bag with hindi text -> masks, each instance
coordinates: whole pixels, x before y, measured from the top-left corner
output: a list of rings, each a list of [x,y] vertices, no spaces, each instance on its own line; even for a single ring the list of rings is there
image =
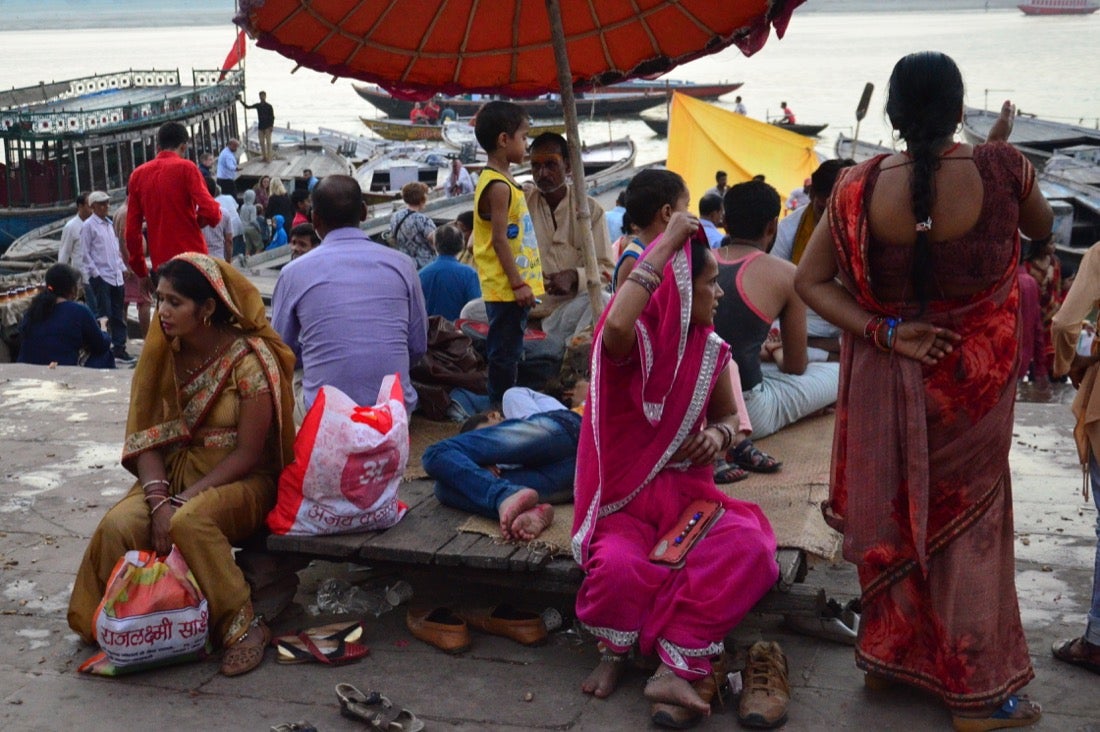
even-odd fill
[[[95,637],[101,650],[82,664],[78,671],[99,675],[114,676],[205,657],[211,650],[209,643],[207,601],[179,550],[174,545],[167,557],[160,557],[151,551],[131,550],[118,560],[107,583],[107,588],[95,614]]]
[[[267,527],[276,535],[326,535],[386,529],[397,523],[408,509],[397,498],[398,487],[404,475],[409,453],[408,420],[399,379],[396,373],[384,379],[379,391],[378,405],[361,407],[336,387],[322,385],[295,438],[294,459],[280,474],[276,506],[267,516]]]

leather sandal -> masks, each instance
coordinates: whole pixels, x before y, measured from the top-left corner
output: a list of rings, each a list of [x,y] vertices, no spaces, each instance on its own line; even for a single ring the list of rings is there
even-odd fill
[[[1079,667],[1100,675],[1100,648],[1088,643],[1082,636],[1077,638],[1060,640],[1052,644],[1052,654],[1056,659]]]
[[[726,461],[751,472],[764,473],[774,473],[780,470],[782,462],[756,448],[751,439],[747,438],[726,452]]]
[[[255,669],[262,663],[265,648],[270,643],[271,633],[268,627],[258,619],[253,626],[239,639],[233,644],[225,649],[220,668],[220,672],[227,677],[232,677],[242,675]]]
[[[419,732],[424,729],[424,722],[408,709],[399,709],[386,697],[375,691],[366,694],[350,684],[341,683],[336,685],[335,690],[341,709],[341,715],[359,721],[365,721],[375,729],[396,732]]]
[[[991,715],[986,717],[968,717],[953,715],[952,720],[953,727],[956,732],[983,732],[993,730],[1020,727],[1032,725],[1041,719],[1041,709],[1038,704],[1032,703],[1026,696],[1014,694],[1007,699],[1002,706]]]
[[[749,478],[748,472],[739,466],[728,463],[723,460],[719,460],[716,466],[714,476],[714,480],[716,484],[731,484]]]

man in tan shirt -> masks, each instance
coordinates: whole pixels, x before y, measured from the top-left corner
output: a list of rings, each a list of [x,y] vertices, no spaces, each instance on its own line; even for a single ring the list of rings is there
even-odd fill
[[[575,231],[576,209],[569,182],[571,173],[568,144],[564,137],[555,133],[543,133],[534,140],[530,149],[532,176],[535,184],[525,186],[525,195],[534,226],[543,270],[546,292],[541,303],[532,310],[531,317],[545,318],[562,305],[584,293],[586,277],[580,231]],[[602,282],[609,282],[614,267],[604,210],[594,198],[588,197],[591,231]]]

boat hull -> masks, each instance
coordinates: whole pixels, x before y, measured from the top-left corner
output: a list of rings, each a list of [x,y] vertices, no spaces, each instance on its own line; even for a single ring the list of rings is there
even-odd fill
[[[665,103],[667,95],[660,93],[644,94],[598,94],[578,95],[575,106],[579,118],[630,115]],[[399,119],[407,119],[415,102],[398,99],[376,87],[353,84],[353,88],[363,98],[388,116]],[[564,118],[564,112],[560,99],[549,99],[539,98],[510,100],[523,108],[530,118]],[[487,100],[451,98],[441,101],[441,107],[453,109],[459,117],[473,117]]]
[[[819,135],[829,124],[823,124],[820,125],[776,122],[770,122],[775,126],[804,136],[813,137]]]
[[[1033,4],[1022,4],[1017,6],[1025,15],[1034,16],[1071,15],[1085,15],[1094,13],[1098,10],[1100,10],[1100,6],[1090,5],[1058,6],[1053,6]]]
[[[398,120],[376,119],[364,117],[360,117],[363,124],[375,134],[387,140],[398,141],[443,141],[441,126],[428,124],[414,124],[410,122],[403,122]]]

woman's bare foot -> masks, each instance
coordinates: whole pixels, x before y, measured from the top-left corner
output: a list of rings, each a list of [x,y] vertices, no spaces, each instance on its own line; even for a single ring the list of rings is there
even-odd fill
[[[624,672],[626,655],[624,654],[604,653],[599,663],[582,684],[581,688],[584,693],[593,695],[598,698],[608,698],[616,688]]]
[[[511,528],[513,537],[525,541],[533,540],[552,524],[554,513],[553,507],[548,503],[542,503],[520,514],[513,522]]]
[[[523,488],[505,499],[498,508],[501,533],[506,540],[515,538],[512,527],[517,518],[522,514],[534,508],[538,505],[539,494],[533,489],[529,488]]]
[[[646,683],[644,694],[649,701],[670,704],[682,707],[690,711],[707,716],[710,712],[710,705],[702,699],[689,682],[677,676],[670,667],[662,663],[661,667]]]

